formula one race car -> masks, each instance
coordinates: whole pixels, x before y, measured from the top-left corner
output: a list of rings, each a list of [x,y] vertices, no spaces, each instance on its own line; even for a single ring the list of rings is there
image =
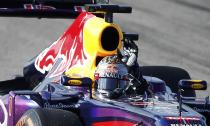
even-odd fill
[[[0,126],[69,126],[73,125],[80,126],[84,125],[91,126],[102,126],[106,125],[117,126],[207,126],[206,121],[210,113],[210,103],[208,97],[203,100],[198,100],[195,96],[195,90],[205,90],[207,87],[207,82],[202,80],[191,80],[188,73],[184,70],[179,68],[164,66],[143,66],[139,67],[137,62],[138,48],[134,41],[138,39],[138,35],[122,32],[121,28],[117,24],[113,23],[113,13],[131,13],[132,9],[131,7],[108,4],[108,1],[103,1],[103,5],[91,0],[78,1],[70,0],[57,1],[59,0],[44,0],[34,1],[17,0],[16,3],[10,0],[6,3],[1,5],[0,15],[4,16],[45,17],[54,17],[61,18],[76,17],[76,19],[62,36],[50,46],[29,62],[24,69],[24,77],[18,77],[13,80],[0,82],[0,88],[2,96],[0,98]]]

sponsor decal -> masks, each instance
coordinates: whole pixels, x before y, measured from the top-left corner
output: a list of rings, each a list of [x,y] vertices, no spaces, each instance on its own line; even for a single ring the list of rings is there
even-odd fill
[[[195,117],[165,117],[166,119],[171,120],[193,120],[195,121],[198,120],[196,121],[201,120],[199,118]]]
[[[81,66],[85,64],[88,60],[88,57],[83,47],[83,28],[85,24],[86,21],[94,16],[94,15],[84,12],[80,14],[80,15],[73,23],[63,35],[55,42],[48,48],[43,51],[36,59],[35,62],[35,66],[37,70],[44,74],[44,73],[49,71],[55,63],[57,59],[61,58],[63,59],[55,71],[51,73],[50,77],[60,75],[67,70],[75,66]]]
[[[140,106],[153,105],[155,103],[151,102],[130,102],[130,104],[136,106]]]
[[[196,117],[164,117],[169,121],[170,125],[171,126],[202,126],[202,124],[200,120],[200,118]]]
[[[24,4],[24,9],[29,10],[54,10],[57,8],[50,6],[46,6],[41,4],[37,5],[31,4]]]
[[[48,103],[44,103],[44,108],[51,108],[62,109],[73,108],[77,108],[80,106],[78,104],[74,105],[76,104],[72,105],[68,105],[61,103],[55,104],[51,104],[47,102]]]
[[[19,123],[16,124],[16,126],[24,126],[25,122],[26,123],[28,116],[24,115],[25,116],[21,117],[21,120],[17,122]]]
[[[116,72],[117,74],[118,70],[118,69],[116,65],[108,65],[107,68],[108,71],[112,72]]]
[[[82,81],[78,80],[70,80],[67,82],[71,85],[81,85],[82,83]]]
[[[200,124],[170,124],[170,126],[203,126]]]
[[[22,117],[21,118],[16,125],[17,126],[27,126],[25,125],[29,126],[27,125],[32,126],[33,126],[34,122],[34,120],[29,117],[30,116],[25,115]],[[32,122],[32,120],[33,120],[33,121]]]
[[[121,75],[120,75],[117,73],[113,73],[107,72],[109,73],[102,73],[100,77],[104,77],[115,78],[122,78]]]
[[[196,84],[192,84],[191,87],[194,89],[203,89],[204,87],[205,86],[199,83],[194,83]]]

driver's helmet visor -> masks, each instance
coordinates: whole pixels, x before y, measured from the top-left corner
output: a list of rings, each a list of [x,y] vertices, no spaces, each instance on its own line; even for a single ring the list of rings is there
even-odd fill
[[[118,88],[121,88],[122,89],[126,88],[127,84],[128,84],[128,80],[124,79],[113,78],[101,77],[97,80],[98,85],[98,89],[110,91],[112,91]]]

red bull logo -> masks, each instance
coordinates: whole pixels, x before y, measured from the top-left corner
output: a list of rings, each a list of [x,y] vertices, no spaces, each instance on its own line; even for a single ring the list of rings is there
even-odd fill
[[[85,51],[83,47],[83,28],[87,20],[95,16],[91,14],[86,12],[84,12],[80,14],[80,15],[73,23],[63,35],[55,42],[48,48],[43,51],[36,59],[35,62],[35,66],[37,70],[44,74],[46,72],[50,71],[50,70],[58,59],[62,59],[61,63],[58,66],[51,74],[51,76],[54,76],[62,74],[62,73],[76,65],[84,65],[88,60],[88,56]]]

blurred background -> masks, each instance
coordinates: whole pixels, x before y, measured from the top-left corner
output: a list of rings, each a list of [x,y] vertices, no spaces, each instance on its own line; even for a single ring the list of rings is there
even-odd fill
[[[114,21],[120,24],[123,30],[127,32],[140,33],[140,39],[137,43],[140,49],[138,62],[143,65],[166,65],[180,67],[188,71],[193,79],[203,79],[208,81],[210,85],[210,0],[111,0],[113,4],[129,5],[133,7],[133,14],[115,14]],[[71,24],[72,20],[68,19],[47,19],[25,18],[11,18],[0,17],[0,80],[4,80],[12,78],[16,75],[22,75],[22,69],[25,62],[29,60],[51,44],[53,42],[57,40],[58,38],[67,28]],[[210,87],[209,87],[207,91],[199,94],[201,96],[210,94]]]

